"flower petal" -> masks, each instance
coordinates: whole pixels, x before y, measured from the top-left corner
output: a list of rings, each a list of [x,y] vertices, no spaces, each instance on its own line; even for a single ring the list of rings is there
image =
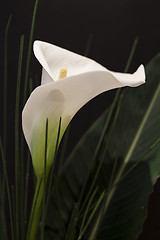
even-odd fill
[[[46,71],[54,81],[58,80],[61,68],[66,67],[68,71],[68,77],[87,72],[94,71],[106,71],[108,70],[96,62],[86,57],[77,54],[67,50],[51,44],[45,42],[39,41],[35,41],[34,44],[34,53],[36,57]],[[42,75],[42,84],[46,83]]]
[[[54,82],[54,81],[45,69],[46,68],[42,68],[42,74],[41,81],[41,85],[42,85]]]
[[[145,73],[144,66],[141,64],[137,70],[134,74],[122,73],[110,71],[109,72],[113,74],[113,76],[119,80],[121,83],[122,81],[124,85],[134,87],[138,86],[144,83],[145,83]]]
[[[133,74],[124,74],[116,73],[105,71],[95,71],[82,73],[77,75],[58,80],[58,81],[43,85],[37,88],[33,91],[26,104],[23,111],[22,116],[22,122],[24,134],[32,155],[33,164],[37,175],[43,174],[42,170],[44,163],[44,147],[45,127],[46,119],[48,119],[49,125],[49,136],[48,140],[49,146],[47,163],[48,169],[52,162],[55,149],[55,145],[58,128],[59,119],[62,117],[60,141],[69,123],[78,110],[85,104],[90,100],[99,94],[108,90],[125,86],[137,86],[145,82],[145,78],[144,69],[141,65],[138,70]]]

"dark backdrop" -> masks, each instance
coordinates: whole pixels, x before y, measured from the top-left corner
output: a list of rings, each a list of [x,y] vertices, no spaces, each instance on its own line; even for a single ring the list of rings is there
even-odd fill
[[[129,55],[134,39],[138,36],[139,40],[133,60],[129,70],[131,72],[135,70],[141,63],[146,64],[160,51],[160,14],[159,1],[153,0],[39,0],[39,4],[35,27],[34,38],[52,43],[83,55],[85,54],[88,39],[91,39],[91,44],[89,56],[108,68],[115,71],[123,71]],[[10,13],[12,13],[12,20],[9,32],[9,62],[8,64],[9,74],[8,110],[11,112],[8,127],[8,133],[12,134],[13,125],[12,125],[15,94],[19,40],[21,35],[25,33],[25,49],[24,56],[27,56],[27,45],[29,34],[34,2],[33,0],[1,0],[0,29],[0,75],[3,80],[3,55],[4,33],[6,24]],[[71,143],[68,151],[70,151],[83,133],[88,127],[104,110],[113,99],[114,91],[111,91],[100,96],[93,100],[83,108],[73,120],[72,128],[76,131],[76,135],[72,134],[71,139]],[[144,226],[144,230],[139,240],[155,240],[160,239],[160,183],[157,183],[149,202],[149,214]],[[40,66],[32,55],[30,71],[30,75],[35,76],[40,80]],[[2,93],[3,85],[1,80],[0,99],[2,104]]]

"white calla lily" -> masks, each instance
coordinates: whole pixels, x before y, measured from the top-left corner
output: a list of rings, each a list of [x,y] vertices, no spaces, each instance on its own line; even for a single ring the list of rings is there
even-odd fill
[[[78,110],[90,100],[101,93],[109,90],[126,86],[137,87],[145,82],[145,74],[143,65],[142,64],[134,74],[128,74],[118,73],[110,71],[96,62],[90,59],[53,45],[39,41],[34,41],[34,52],[36,56],[43,68],[42,73],[42,85],[36,88],[31,94],[23,110],[22,117],[22,122],[24,134],[32,155],[33,165],[37,176],[43,176],[44,166],[45,138],[46,119],[48,119],[48,135],[47,158],[47,171],[49,171],[51,164],[52,164],[58,130],[59,120],[62,119],[60,137],[60,141],[69,123]]]

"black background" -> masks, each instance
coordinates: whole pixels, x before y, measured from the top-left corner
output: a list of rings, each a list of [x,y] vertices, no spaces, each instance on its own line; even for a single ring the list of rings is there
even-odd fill
[[[89,53],[89,57],[94,59],[109,69],[116,71],[123,71],[129,55],[134,39],[138,36],[139,40],[133,60],[129,70],[132,73],[142,62],[145,66],[160,50],[160,9],[158,0],[78,0],[39,0],[38,10],[34,34],[34,40],[38,39],[52,43],[80,54],[84,55],[88,39],[92,39]],[[0,75],[1,79],[0,100],[2,104],[3,82],[3,51],[5,27],[10,13],[12,13],[12,19],[9,34],[9,63],[8,61],[9,77],[8,108],[10,112],[10,123],[8,126],[8,132],[13,135],[12,128],[13,117],[12,113],[14,108],[17,66],[20,36],[24,33],[25,37],[24,66],[25,66],[25,57],[27,54],[27,47],[33,10],[34,0],[15,0],[5,1],[1,0],[0,29]],[[72,134],[69,152],[83,133],[94,120],[100,115],[113,99],[114,91],[111,91],[100,96],[93,100],[78,113],[73,120],[73,132],[76,130],[76,135]],[[160,239],[160,182],[156,183],[154,191],[149,200],[149,211],[147,220],[145,221],[144,230],[139,239],[140,240],[156,240]],[[32,55],[30,71],[30,76],[35,76],[40,80],[41,69],[38,63]]]

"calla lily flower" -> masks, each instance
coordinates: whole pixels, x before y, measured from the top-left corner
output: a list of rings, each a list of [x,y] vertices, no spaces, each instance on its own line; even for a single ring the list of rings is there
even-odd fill
[[[33,164],[37,177],[42,177],[44,169],[45,137],[46,125],[46,121],[48,118],[48,130],[47,153],[47,172],[48,172],[53,162],[53,161],[60,117],[62,119],[61,124],[61,128],[59,140],[59,143],[69,123],[78,110],[94,97],[108,90],[126,86],[135,87],[145,83],[145,72],[142,64],[134,74],[124,74],[110,71],[93,60],[64,49],[51,44],[39,41],[34,41],[34,54],[42,66],[42,79],[41,86],[37,87],[31,94],[23,110],[22,117],[22,123],[24,134],[32,156]]]

